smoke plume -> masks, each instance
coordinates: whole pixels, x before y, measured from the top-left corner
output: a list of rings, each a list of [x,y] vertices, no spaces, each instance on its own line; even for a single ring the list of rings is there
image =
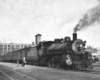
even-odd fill
[[[74,33],[75,32],[85,29],[96,22],[99,22],[100,20],[100,0],[98,0],[99,2],[99,4],[97,6],[92,9],[88,10],[86,14],[84,14],[83,18],[80,19],[78,23],[74,29]]]

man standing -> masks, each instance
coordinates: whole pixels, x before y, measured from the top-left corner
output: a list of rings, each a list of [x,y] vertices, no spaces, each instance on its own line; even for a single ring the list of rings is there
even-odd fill
[[[17,68],[19,65],[19,57],[17,60]]]
[[[26,60],[24,56],[22,59],[22,67],[24,67],[26,63]]]

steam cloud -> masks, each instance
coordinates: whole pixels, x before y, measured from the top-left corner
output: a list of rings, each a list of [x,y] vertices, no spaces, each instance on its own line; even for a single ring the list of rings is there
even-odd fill
[[[84,18],[80,19],[78,23],[74,29],[74,33],[75,32],[85,29],[96,22],[99,22],[100,20],[100,0],[98,0],[99,2],[99,4],[95,7],[92,9],[91,9],[88,11],[87,12],[83,17]]]

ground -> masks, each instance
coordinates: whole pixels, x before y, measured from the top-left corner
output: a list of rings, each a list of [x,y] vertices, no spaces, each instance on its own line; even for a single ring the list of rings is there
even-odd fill
[[[36,80],[100,80],[100,62],[98,62],[92,65],[94,66],[93,70],[89,71],[75,71],[67,70],[59,69],[44,67],[35,66],[31,65],[27,65],[24,67],[21,66],[21,63],[18,67],[16,63],[8,63],[0,62],[0,65],[5,66],[7,66],[5,67],[21,73],[26,75],[30,77],[35,79]]]

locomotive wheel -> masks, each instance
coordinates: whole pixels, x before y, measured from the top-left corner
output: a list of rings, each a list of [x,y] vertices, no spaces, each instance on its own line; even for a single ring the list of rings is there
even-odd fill
[[[49,62],[47,63],[48,67],[51,67],[51,65],[52,67],[51,62]]]
[[[59,62],[58,64],[57,62],[56,67],[59,68],[60,66]]]
[[[72,67],[73,70],[78,70],[78,64],[73,64]]]
[[[49,62],[47,63],[48,67],[55,67],[55,64],[53,62]]]
[[[55,63],[53,62],[52,61],[51,65],[54,69],[55,66]]]

